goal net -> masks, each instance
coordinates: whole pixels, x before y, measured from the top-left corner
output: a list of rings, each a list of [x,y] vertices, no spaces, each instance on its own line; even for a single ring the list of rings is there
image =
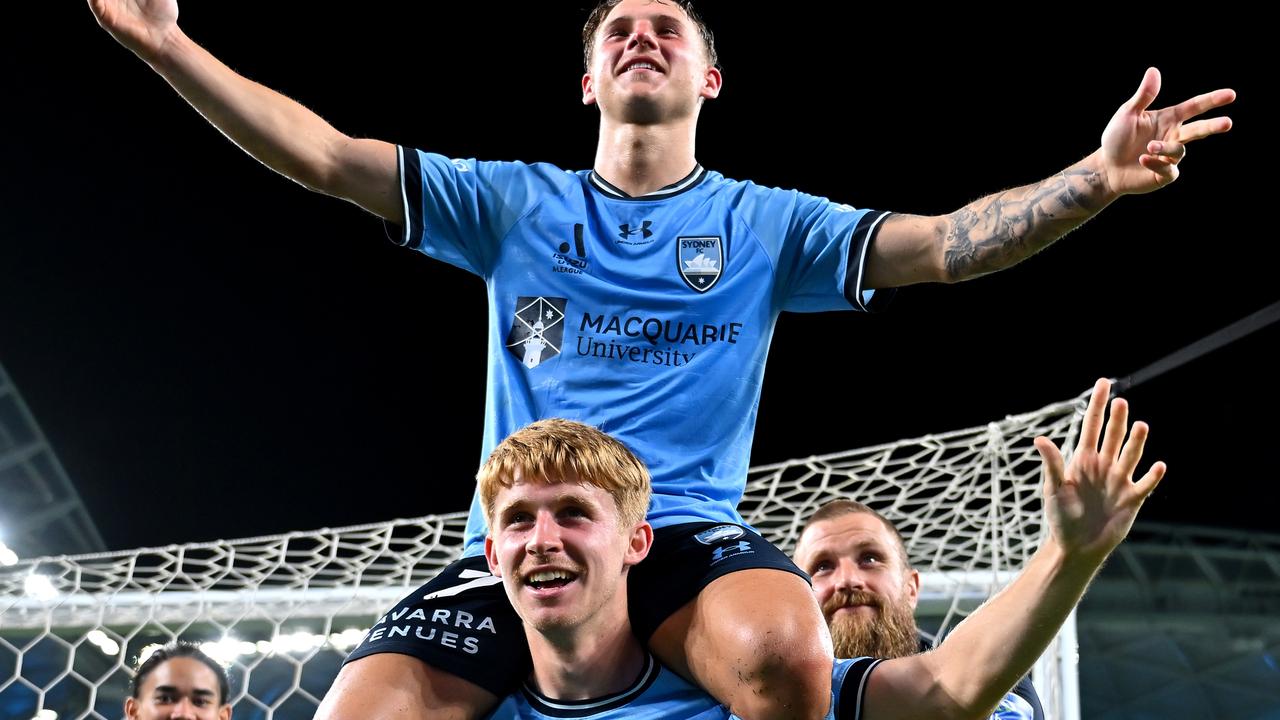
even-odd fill
[[[194,640],[229,669],[236,720],[310,719],[348,652],[385,610],[451,562],[461,549],[464,512],[352,527],[89,555],[28,559],[0,568],[0,717],[16,719],[120,718],[134,663],[155,647],[175,639]],[[839,497],[858,499],[883,513],[902,530],[913,565],[922,572],[921,628],[940,636],[1011,579],[1038,546],[1044,528],[1041,514],[1039,460],[1031,440],[1040,434],[1070,448],[1087,395],[973,428],[752,468],[741,510],[748,523],[789,551],[808,516],[825,501]],[[1071,621],[1038,664],[1033,676],[1050,719],[1077,719],[1074,625]]]

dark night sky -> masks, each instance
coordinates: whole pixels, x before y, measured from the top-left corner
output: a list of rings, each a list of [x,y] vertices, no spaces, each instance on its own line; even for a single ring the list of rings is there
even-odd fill
[[[42,21],[7,40],[0,241],[0,354],[112,549],[323,527],[464,509],[479,456],[484,384],[485,296],[481,280],[385,242],[379,221],[342,202],[310,194],[248,159],[209,127],[157,77],[98,28],[83,3],[41,3]],[[1172,22],[1151,16],[1043,22],[1017,16],[929,17],[908,8],[873,16],[804,2],[760,11],[712,0],[705,10],[719,37],[726,89],[703,113],[698,157],[727,176],[800,189],[861,206],[920,213],[948,212],[981,194],[1039,179],[1090,153],[1112,111],[1132,94],[1147,64],[1162,68],[1166,85],[1157,106],[1224,85],[1239,91],[1231,134],[1194,144],[1178,183],[1151,196],[1124,199],[1067,239],[1013,271],[959,286],[925,286],[902,292],[886,315],[788,315],[778,326],[760,413],[754,462],[770,462],[973,425],[1075,395],[1099,375],[1125,375],[1279,299],[1276,239],[1263,223],[1272,212],[1274,86],[1256,55],[1271,43],[1258,16]],[[439,4],[364,3],[345,14],[293,0],[268,3],[187,3],[181,20],[188,33],[242,73],[299,99],[345,131],[461,156],[589,166],[594,154],[596,111],[579,105],[579,3],[469,4],[443,15]],[[1130,392],[1136,415],[1154,426],[1149,455],[1171,465],[1166,483],[1143,512],[1146,519],[1275,531],[1264,502],[1274,482],[1277,329],[1273,327]]]

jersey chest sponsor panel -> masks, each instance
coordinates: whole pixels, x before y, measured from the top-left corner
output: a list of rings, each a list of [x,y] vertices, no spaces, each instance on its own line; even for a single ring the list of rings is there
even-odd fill
[[[563,416],[597,425],[621,439],[648,464],[654,477],[655,495],[652,518],[659,523],[705,520],[737,522],[735,507],[741,491],[766,352],[776,316],[771,303],[772,267],[745,225],[709,198],[672,213],[659,203],[614,201],[587,195],[574,202],[538,207],[503,242],[490,280],[490,418],[486,447],[492,447],[512,430],[541,417]]]

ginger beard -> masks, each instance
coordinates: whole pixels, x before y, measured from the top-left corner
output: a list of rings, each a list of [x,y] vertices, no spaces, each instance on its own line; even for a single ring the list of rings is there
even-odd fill
[[[906,602],[888,606],[883,597],[865,590],[836,590],[821,607],[830,629],[837,658],[869,657],[890,659],[916,654],[920,649],[918,632],[914,617],[914,609]],[[851,612],[836,612],[842,608],[868,606],[873,612],[858,610]]]

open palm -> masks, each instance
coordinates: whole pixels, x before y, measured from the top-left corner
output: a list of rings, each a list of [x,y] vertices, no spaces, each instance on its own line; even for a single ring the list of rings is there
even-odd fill
[[[1051,532],[1064,550],[1078,557],[1096,558],[1099,564],[1126,536],[1142,504],[1165,475],[1166,466],[1158,461],[1137,483],[1133,480],[1149,431],[1145,423],[1137,422],[1128,434],[1128,406],[1124,399],[1112,401],[1109,422],[1103,422],[1111,382],[1104,379],[1096,383],[1083,420],[1079,443],[1068,465],[1056,446],[1045,437],[1036,438],[1035,445],[1044,462],[1044,499]]]

